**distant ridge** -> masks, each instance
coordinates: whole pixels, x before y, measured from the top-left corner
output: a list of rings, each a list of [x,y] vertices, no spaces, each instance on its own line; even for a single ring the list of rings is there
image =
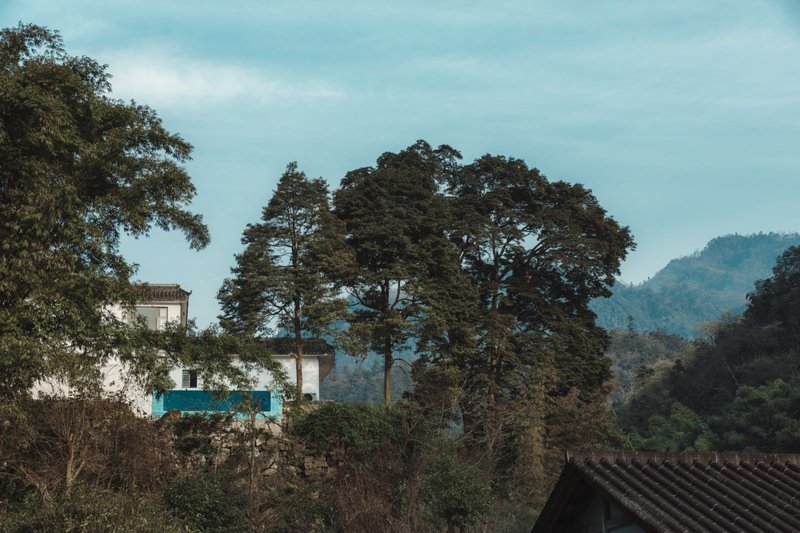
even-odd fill
[[[629,317],[633,317],[635,328],[641,331],[652,331],[660,329],[687,337],[695,337],[698,328],[703,322],[716,319],[725,311],[740,312],[745,308],[747,293],[753,290],[754,281],[769,277],[777,257],[788,247],[800,245],[800,233],[761,233],[744,236],[735,234],[718,237],[710,241],[703,250],[671,261],[651,278],[639,285],[631,286],[622,285],[614,286],[612,298],[595,300],[591,306],[598,316],[598,323],[607,329],[628,327]]]

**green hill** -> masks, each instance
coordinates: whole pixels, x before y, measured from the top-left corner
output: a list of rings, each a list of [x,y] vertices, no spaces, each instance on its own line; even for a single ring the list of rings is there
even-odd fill
[[[651,278],[638,286],[619,285],[614,288],[612,298],[595,300],[591,306],[598,316],[598,323],[607,329],[628,327],[629,316],[634,318],[636,330],[644,331],[660,330],[688,337],[695,337],[699,324],[716,319],[725,311],[740,312],[745,309],[747,293],[752,292],[754,281],[769,277],[777,257],[788,247],[800,244],[800,234],[761,233],[747,236],[731,235],[715,238],[702,250],[691,255],[673,260]]]

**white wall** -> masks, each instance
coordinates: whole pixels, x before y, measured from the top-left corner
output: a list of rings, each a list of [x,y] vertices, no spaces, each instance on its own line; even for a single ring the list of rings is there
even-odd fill
[[[319,399],[320,380],[319,379],[319,361],[317,357],[313,355],[305,355],[303,358],[303,394],[312,394],[317,399]],[[295,359],[287,355],[274,355],[273,358],[277,360],[284,368],[287,374],[290,383],[296,384],[296,366]]]
[[[101,368],[104,395],[108,397],[120,397],[130,403],[133,409],[142,416],[152,416],[152,396],[128,378],[129,374],[126,370],[126,365],[116,358],[114,358]],[[305,355],[303,362],[303,394],[313,394],[315,399],[319,399],[319,359],[313,355]],[[32,392],[35,398],[44,395],[68,396],[72,391],[64,382],[56,380],[48,380],[35,383]],[[274,390],[274,381],[272,375],[263,369],[258,369],[251,373],[254,385],[252,390]],[[296,372],[295,359],[287,355],[275,355],[274,357],[286,371],[290,384],[296,383]],[[171,322],[180,321],[181,308],[180,304],[167,304],[137,305],[137,307],[155,307],[166,308],[166,321]],[[175,367],[168,373],[174,384],[174,390],[185,390],[182,386],[182,377],[183,367]],[[113,305],[108,309],[115,318],[124,321],[126,312],[120,305]],[[199,375],[196,390],[203,390],[202,379]],[[234,362],[241,367],[242,363]]]
[[[128,402],[136,413],[142,416],[150,416],[152,412],[152,404],[151,395],[146,392],[140,386],[129,379],[130,374],[127,370],[125,364],[115,357],[109,360],[101,369],[103,388],[103,396],[109,398],[118,398]],[[73,389],[64,382],[57,379],[41,380],[34,384],[31,392],[34,397],[40,397],[45,395],[65,397],[73,393]],[[169,304],[137,305],[137,307],[153,307],[166,308],[166,322],[179,322],[181,314],[181,304]],[[118,320],[125,320],[126,311],[123,307],[115,304],[107,308],[111,315]],[[177,380],[178,386],[181,380]]]
[[[316,356],[305,356],[303,360],[303,393],[309,393],[319,397],[319,362]],[[257,369],[249,373],[254,383],[253,390],[274,390],[274,378],[267,370]],[[296,383],[296,372],[295,359],[287,355],[274,355],[273,357],[284,369],[291,384]],[[173,368],[170,372],[170,377],[176,384],[175,389],[184,389],[181,385],[183,368]],[[203,389],[202,379],[199,375],[196,389]],[[235,359],[234,364],[242,368],[242,364]]]

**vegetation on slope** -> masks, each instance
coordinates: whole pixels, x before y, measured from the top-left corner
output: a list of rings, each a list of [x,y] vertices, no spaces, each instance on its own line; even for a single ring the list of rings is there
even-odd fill
[[[619,419],[623,429],[629,433],[628,444],[645,449],[689,450],[693,449],[738,450],[772,452],[800,452],[800,347],[800,247],[791,247],[780,256],[770,278],[758,282],[748,297],[748,305],[741,317],[726,315],[707,330],[707,336],[696,340],[680,359],[655,366],[647,375],[641,376],[635,392],[621,411]]]
[[[635,317],[635,328],[640,331],[653,331],[660,330],[690,338],[697,337],[700,324],[716,319],[725,312],[739,313],[745,309],[747,294],[752,290],[754,281],[767,277],[776,259],[786,248],[800,244],[800,233],[785,234],[770,233],[745,236],[731,235],[715,238],[701,251],[689,256],[673,260],[664,268],[642,284],[634,286],[618,285],[613,288],[613,296],[607,299],[598,299],[591,304],[598,317],[598,323],[609,330],[627,327],[629,317]]]

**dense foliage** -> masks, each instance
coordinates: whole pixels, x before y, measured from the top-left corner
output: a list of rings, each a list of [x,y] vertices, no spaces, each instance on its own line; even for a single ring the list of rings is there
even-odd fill
[[[620,414],[620,422],[641,448],[742,450],[770,452],[800,452],[800,375],[798,371],[798,340],[800,332],[800,247],[791,247],[780,256],[770,278],[757,282],[754,291],[748,295],[748,306],[741,317],[727,316],[708,329],[707,337],[695,341],[692,349],[673,362],[663,362],[642,378],[637,390]]]
[[[637,388],[646,377],[656,372],[656,368],[665,364],[671,364],[684,355],[686,351],[690,349],[690,341],[680,336],[668,333],[662,330],[643,332],[638,332],[635,327],[635,322],[631,316],[627,329],[616,329],[609,332],[610,343],[605,355],[612,361],[612,371],[618,388],[612,393],[613,405],[618,408],[629,400],[631,396],[637,394]]]
[[[382,356],[384,365],[384,402],[387,407],[392,404],[391,373],[397,350],[405,347],[418,330],[419,320],[428,312],[426,285],[435,266],[446,260],[445,230],[450,222],[444,198],[439,193],[439,185],[453,170],[460,155],[447,145],[435,149],[422,140],[398,153],[386,152],[379,157],[374,167],[365,167],[348,172],[334,196],[335,213],[344,223],[345,237],[354,259],[353,267],[345,275],[344,284],[355,303],[349,322],[347,350],[361,355],[371,349]]]
[[[242,239],[245,250],[236,256],[236,266],[231,270],[235,277],[225,280],[218,296],[222,307],[221,325],[229,332],[259,337],[273,334],[273,328],[283,329],[294,340],[291,355],[295,358],[296,398],[303,398],[303,337],[318,336],[327,331],[331,324],[345,315],[346,301],[339,296],[337,277],[349,263],[340,225],[330,212],[328,186],[322,178],[310,180],[291,162],[280,179],[276,190],[263,211],[261,223],[246,226]]]
[[[109,305],[134,301],[136,294],[129,280],[134,269],[119,253],[120,235],[145,236],[153,227],[182,230],[193,248],[203,248],[210,238],[200,216],[186,210],[196,191],[182,165],[190,158],[191,146],[178,136],[165,130],[155,112],[147,107],[110,98],[109,76],[104,67],[88,57],[71,56],[64,51],[59,34],[35,25],[23,25],[0,31],[0,255],[0,396],[7,397],[29,389],[37,379],[58,376],[78,382],[97,377],[96,368],[113,355],[129,363],[130,374],[148,377],[155,364],[152,347],[108,312]]]

